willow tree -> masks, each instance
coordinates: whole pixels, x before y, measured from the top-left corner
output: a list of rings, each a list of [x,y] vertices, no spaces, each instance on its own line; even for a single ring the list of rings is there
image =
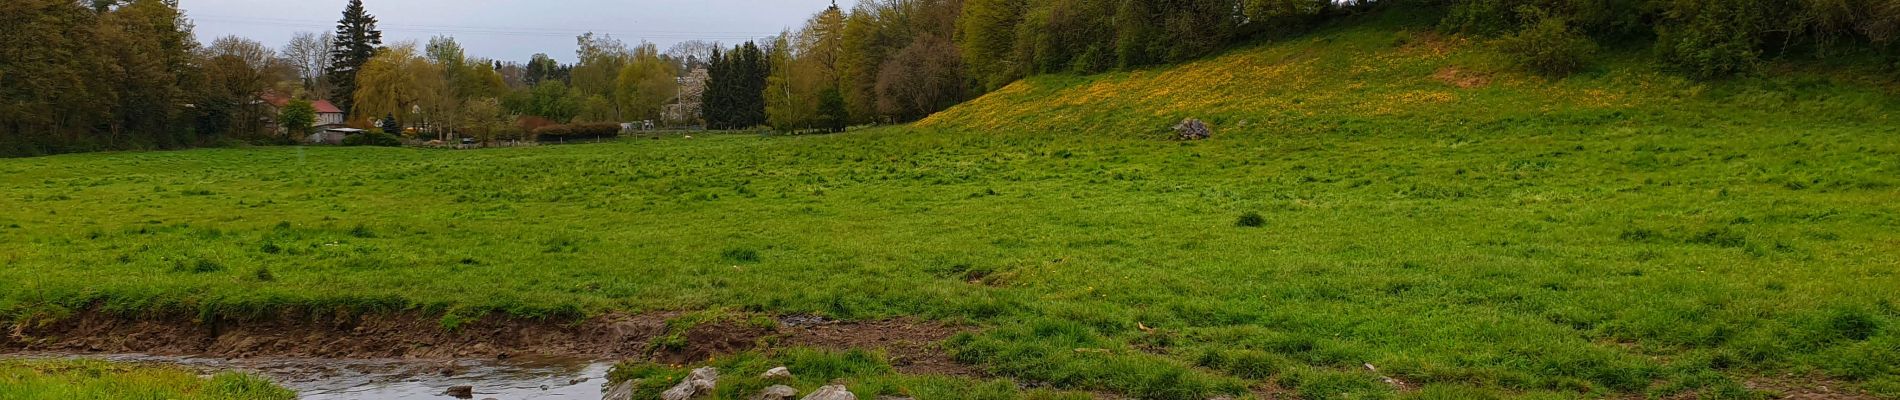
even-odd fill
[[[615,87],[615,99],[625,118],[645,120],[657,120],[664,105],[678,95],[679,89],[675,80],[678,74],[674,63],[663,57],[656,45],[649,43],[642,43],[633,48],[628,63],[619,71]]]
[[[365,63],[356,78],[357,89],[352,97],[356,105],[351,111],[354,119],[365,120],[394,115],[405,127],[427,122],[422,110],[440,108],[437,103],[452,100],[443,97],[445,83],[437,67],[421,56],[413,43],[405,43],[383,49]]]

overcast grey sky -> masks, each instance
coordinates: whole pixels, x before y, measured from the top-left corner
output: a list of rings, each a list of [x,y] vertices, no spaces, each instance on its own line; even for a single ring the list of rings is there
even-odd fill
[[[366,10],[377,17],[387,44],[410,39],[424,44],[432,35],[454,36],[473,57],[525,62],[533,53],[545,53],[564,62],[574,61],[575,37],[586,32],[606,33],[632,44],[644,39],[658,44],[662,50],[678,41],[701,39],[730,44],[775,34],[786,28],[795,28],[816,12],[831,4],[831,0],[364,0]],[[196,25],[198,40],[205,43],[226,35],[240,35],[279,49],[296,31],[331,32],[348,0],[180,0],[180,5]],[[838,1],[841,7],[851,7],[855,0]]]

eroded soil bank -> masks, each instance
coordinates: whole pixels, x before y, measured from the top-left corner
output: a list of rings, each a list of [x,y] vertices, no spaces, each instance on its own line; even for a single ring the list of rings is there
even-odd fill
[[[317,317],[304,316],[240,321],[198,321],[188,318],[130,318],[99,312],[84,312],[50,323],[30,324],[8,323],[0,353],[51,352],[74,354],[138,354],[211,357],[233,359],[282,357],[340,359],[503,359],[515,357],[539,357],[590,360],[644,360],[681,364],[746,350],[791,347],[838,349],[873,349],[885,352],[899,372],[918,374],[977,375],[976,368],[956,363],[938,346],[941,341],[970,327],[903,319],[845,322],[805,316],[780,316],[770,325],[737,320],[718,320],[669,329],[667,321],[683,313],[609,314],[578,321],[560,322],[489,316],[448,329],[436,317],[413,313]]]

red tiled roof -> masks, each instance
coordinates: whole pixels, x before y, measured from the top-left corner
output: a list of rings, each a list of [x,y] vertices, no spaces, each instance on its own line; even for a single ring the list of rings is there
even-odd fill
[[[275,108],[280,109],[288,105],[292,98],[275,93],[268,92],[259,95],[260,99]],[[312,105],[316,113],[322,114],[327,113],[342,113],[339,107],[326,100],[313,100]]]
[[[287,105],[291,98],[275,93],[267,92],[259,95],[260,99],[274,107],[281,108]]]
[[[321,114],[324,113],[343,113],[337,106],[326,100],[315,100],[312,104],[316,112]]]

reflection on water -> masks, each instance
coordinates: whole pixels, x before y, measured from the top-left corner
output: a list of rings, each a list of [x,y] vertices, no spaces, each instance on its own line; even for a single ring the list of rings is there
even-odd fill
[[[452,362],[444,360],[277,358],[232,359],[138,355],[100,355],[83,357],[122,362],[175,364],[207,372],[232,370],[248,372],[269,378],[283,386],[297,391],[302,399],[454,399],[444,393],[451,386],[472,386],[475,399],[600,399],[611,364],[578,360],[549,359],[463,360]]]

